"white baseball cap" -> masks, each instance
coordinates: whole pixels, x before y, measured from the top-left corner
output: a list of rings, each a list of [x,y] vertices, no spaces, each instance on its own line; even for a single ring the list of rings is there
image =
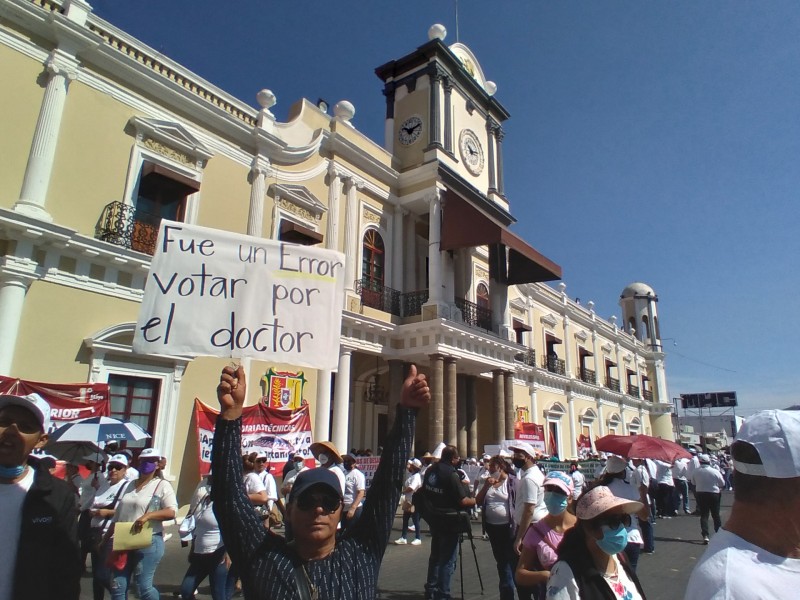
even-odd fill
[[[160,459],[163,456],[158,448],[146,448],[139,454],[139,459],[148,458],[156,458]]]
[[[525,442],[516,441],[515,443],[509,446],[509,450],[514,451],[521,452],[526,454],[533,459],[537,458],[539,454],[529,443]]]
[[[780,479],[800,477],[800,411],[790,410],[766,410],[755,414],[746,420],[737,434],[735,443],[740,441],[750,443],[756,450],[761,460],[761,464],[752,464],[733,460],[734,469],[743,474]]]
[[[123,454],[115,454],[108,459],[108,464],[114,463],[123,465],[128,468],[129,464],[128,457]]]
[[[0,395],[0,409],[6,406],[13,405],[22,407],[27,409],[34,413],[41,427],[43,432],[46,432],[50,423],[50,405],[38,394],[32,393],[24,396],[8,395]]]

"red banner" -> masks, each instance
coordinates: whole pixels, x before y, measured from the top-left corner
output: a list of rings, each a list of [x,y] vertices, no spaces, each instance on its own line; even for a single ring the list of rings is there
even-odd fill
[[[515,425],[515,439],[521,440],[530,443],[533,448],[538,450],[543,453],[545,452],[545,444],[544,429],[543,425],[533,423],[517,422]]]
[[[585,449],[589,451],[592,451],[591,439],[588,435],[580,434],[578,438],[577,443],[578,449]]]
[[[53,431],[65,423],[91,417],[110,415],[109,387],[107,383],[87,383],[63,384],[35,382],[0,376],[0,394],[9,394],[22,396],[32,393],[37,393],[48,402],[51,408],[51,426],[49,431]]]
[[[290,452],[298,453],[307,459],[313,460],[310,450],[312,439],[311,423],[308,404],[294,411],[269,408],[261,401],[257,405],[244,407],[242,418],[242,451],[266,452],[269,463],[275,472],[280,472],[287,459]],[[200,473],[206,475],[211,467],[211,452],[213,444],[213,433],[219,412],[195,398],[195,417],[199,446]]]

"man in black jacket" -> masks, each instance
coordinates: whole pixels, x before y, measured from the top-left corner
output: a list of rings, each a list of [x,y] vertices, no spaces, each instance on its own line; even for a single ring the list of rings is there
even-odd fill
[[[75,493],[67,483],[52,476],[47,469],[38,469],[28,465],[28,456],[33,449],[42,447],[47,441],[50,407],[37,393],[24,396],[0,395],[0,528],[0,600],[47,600],[51,599],[78,600],[80,593],[80,556],[77,535],[77,509]]]
[[[470,527],[469,518],[466,509],[475,506],[475,499],[469,496],[468,488],[462,483],[456,467],[461,461],[456,446],[446,446],[442,451],[440,461],[426,471],[423,482],[423,492],[425,500],[425,511],[423,515],[430,526],[432,537],[425,592],[425,600],[450,600],[450,583],[456,564],[457,551],[461,533]]]

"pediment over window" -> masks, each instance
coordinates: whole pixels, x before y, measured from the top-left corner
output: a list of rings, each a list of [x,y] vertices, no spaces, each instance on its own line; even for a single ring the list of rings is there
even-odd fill
[[[557,325],[557,321],[553,314],[548,314],[540,317],[540,321],[545,324],[551,327],[555,327]]]
[[[588,338],[588,336],[586,332],[582,330],[578,330],[575,334],[575,337],[582,342],[585,342]]]
[[[186,127],[180,123],[139,117],[133,117],[128,121],[128,126],[135,134],[137,141],[152,150],[184,164],[193,165],[201,169],[213,155],[212,151],[190,133]]]
[[[301,210],[289,210],[309,221],[320,220],[327,207],[313,194],[304,186],[300,185],[284,184],[272,184],[269,189],[269,194],[275,198],[276,204],[282,205],[288,209],[287,203]]]

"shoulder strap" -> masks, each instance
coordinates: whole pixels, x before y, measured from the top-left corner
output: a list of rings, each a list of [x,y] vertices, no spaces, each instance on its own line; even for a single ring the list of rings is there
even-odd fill
[[[300,600],[318,600],[318,594],[316,589],[311,582],[308,574],[300,558],[295,549],[294,540],[286,544],[289,551],[290,551],[293,568],[293,573]]]
[[[116,505],[118,502],[123,492],[128,486],[127,484],[125,485],[121,485],[119,490],[116,495],[110,507],[111,509],[115,509]],[[104,519],[100,526],[101,529],[105,529],[105,528],[109,521],[113,517],[109,516]]]

